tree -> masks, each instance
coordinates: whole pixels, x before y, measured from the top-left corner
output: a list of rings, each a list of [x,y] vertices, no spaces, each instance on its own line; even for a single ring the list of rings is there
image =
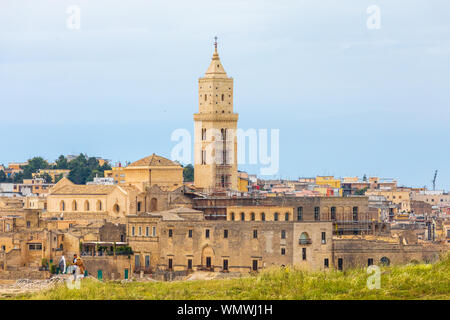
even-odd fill
[[[24,175],[22,172],[18,172],[13,175],[13,181],[11,182],[18,183],[23,183]]]
[[[44,174],[40,175],[40,178],[43,178],[46,184],[47,183],[52,183],[52,178],[46,171]]]
[[[104,177],[104,170],[111,170],[111,166],[105,162],[102,166],[99,166],[99,161],[94,157],[87,158],[84,154],[80,154],[78,157],[68,163],[69,170],[71,170],[68,177],[71,181],[77,184],[84,184],[88,181],[92,181],[96,176],[100,177]]]
[[[365,191],[366,192],[368,188],[366,186],[365,188],[359,189],[355,191],[355,195],[365,195]]]
[[[364,182],[367,182],[367,178],[366,174],[364,174],[363,179]]]
[[[6,182],[7,180],[7,178],[5,172],[2,170],[0,170],[0,182]]]
[[[185,182],[193,182],[194,180],[194,166],[193,168],[192,164],[188,164],[187,166],[183,168],[183,178]]]
[[[66,158],[62,155],[61,154],[55,162],[56,164],[54,168],[57,169],[68,169],[68,162]]]
[[[27,179],[31,179],[32,178],[32,174],[38,172],[40,168],[41,169],[46,169],[50,168],[50,166],[46,160],[45,160],[41,157],[35,157],[33,158],[28,160],[28,164],[24,166],[22,166],[23,172],[23,178]]]

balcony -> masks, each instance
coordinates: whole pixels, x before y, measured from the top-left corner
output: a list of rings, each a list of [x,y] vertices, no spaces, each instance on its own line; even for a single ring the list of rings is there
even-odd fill
[[[302,245],[307,245],[312,244],[312,240],[309,238],[305,238],[307,239],[299,239],[299,244]]]

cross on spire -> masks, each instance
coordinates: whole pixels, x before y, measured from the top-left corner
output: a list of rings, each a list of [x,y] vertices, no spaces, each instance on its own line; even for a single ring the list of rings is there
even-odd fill
[[[217,53],[217,41],[218,37],[216,35],[214,38],[215,42],[214,43],[215,50]]]

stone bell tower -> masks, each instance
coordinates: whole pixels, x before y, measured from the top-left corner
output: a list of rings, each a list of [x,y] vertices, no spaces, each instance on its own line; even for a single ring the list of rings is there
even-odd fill
[[[198,82],[199,88],[199,112],[194,114],[194,185],[199,188],[203,189],[207,192],[215,192],[229,190],[238,190],[237,165],[237,143],[236,132],[237,128],[238,114],[233,112],[233,79],[227,75],[220,61],[217,49],[217,36],[214,43],[214,53],[210,65],[203,78],[200,78]]]

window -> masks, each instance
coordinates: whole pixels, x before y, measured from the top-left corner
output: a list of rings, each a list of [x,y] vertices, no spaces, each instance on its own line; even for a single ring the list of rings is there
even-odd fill
[[[193,237],[193,231],[194,230],[190,229],[188,231],[188,237],[191,238]]]
[[[140,225],[138,228],[139,232],[138,235],[141,236],[142,234],[142,228]]]
[[[303,207],[298,207],[297,210],[297,219],[298,221],[302,221],[303,219]]]
[[[221,95],[221,100],[224,101],[224,94]]]
[[[276,213],[274,213],[274,221],[278,221],[279,219],[279,215],[276,211]]]
[[[84,210],[87,211],[85,212],[90,211],[90,205],[88,201],[89,200],[86,200],[84,206]]]
[[[316,221],[320,221],[320,207],[314,207],[314,220]]]
[[[285,221],[289,221],[289,214],[287,211],[285,214]]]
[[[368,261],[368,266],[374,265],[373,264],[373,258],[369,258]]]
[[[99,199],[97,202],[97,211],[101,211],[102,209],[102,203]]]
[[[132,233],[131,231],[133,237],[135,234],[135,228],[133,225],[132,229]]]
[[[336,207],[331,207],[331,220],[336,220]]]
[[[281,247],[281,255],[285,255],[286,251],[287,250],[283,247],[282,249]]]
[[[204,97],[204,101],[207,101],[207,94],[205,94]]]
[[[223,262],[223,271],[228,271],[228,259],[224,259]]]
[[[286,239],[286,231],[285,230],[281,230],[281,239]]]
[[[26,223],[28,229],[29,227],[30,229],[31,225],[30,221],[27,221]]]
[[[42,244],[38,243],[34,244],[30,244],[28,245],[29,249],[30,250],[34,250],[39,251],[37,250],[42,250]]]
[[[342,258],[338,258],[338,270],[343,270],[343,260]]]
[[[257,271],[258,269],[258,260],[253,260],[252,265],[252,269],[253,271]]]
[[[173,229],[169,229],[168,231],[168,235],[169,237],[173,237]]]
[[[140,212],[141,210],[141,202],[137,202],[137,211]]]
[[[231,214],[231,220],[234,221],[235,219],[235,215],[233,211]]]
[[[156,235],[156,228],[154,225],[152,228],[152,236],[155,237]]]
[[[207,229],[205,231],[205,238],[210,238],[210,231],[211,230]]]
[[[256,229],[254,230],[253,231],[253,237],[255,240],[258,236],[258,233]]]
[[[251,220],[254,221],[255,221],[255,213],[252,212],[251,215]]]
[[[168,260],[168,269],[171,270],[173,269],[173,259],[171,258],[169,259]]]
[[[204,165],[206,164],[206,150],[201,150],[201,164]]]
[[[265,221],[265,214],[263,211],[261,214],[261,221]]]
[[[74,200],[72,203],[72,211],[77,211],[77,202]]]
[[[148,238],[149,234],[149,226],[146,226],[146,230],[145,234]]]
[[[306,261],[305,260],[307,259],[306,252],[306,248],[302,248],[302,260]]]
[[[321,235],[321,243],[324,244],[326,243],[326,232],[322,232]]]
[[[330,259],[326,258],[324,260],[324,268],[329,268],[329,260]]]
[[[187,262],[187,268],[188,270],[192,270],[192,259],[188,259]]]
[[[145,257],[145,266],[147,269],[150,265],[150,257],[151,256],[147,255]]]
[[[226,228],[224,231],[224,238],[228,238],[228,231]]]
[[[358,207],[354,206],[356,207],[353,207],[353,221],[358,221]]]
[[[245,215],[242,211],[241,216],[241,221],[245,221]]]

